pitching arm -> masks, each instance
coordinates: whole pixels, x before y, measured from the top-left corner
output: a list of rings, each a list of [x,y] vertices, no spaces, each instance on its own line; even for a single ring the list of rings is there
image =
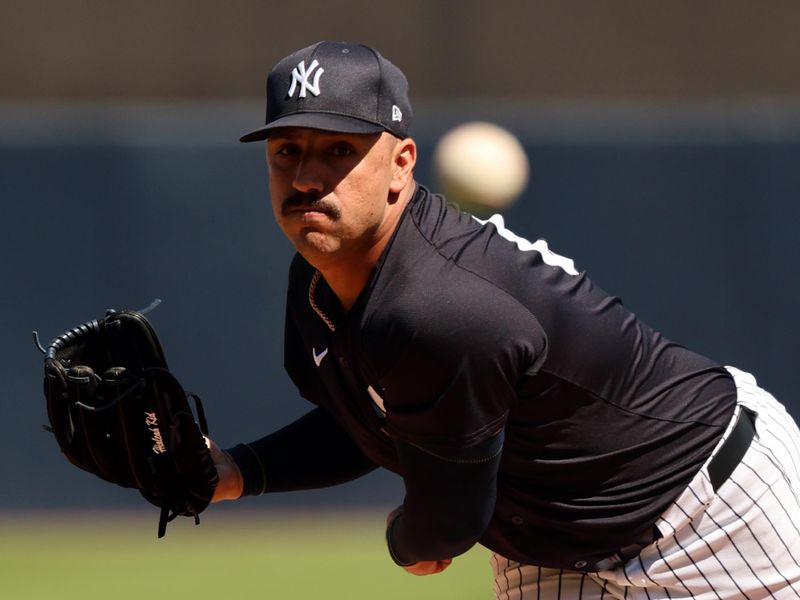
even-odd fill
[[[448,559],[465,552],[477,542],[490,522],[496,501],[497,478],[504,436],[502,432],[476,446],[445,454],[431,452],[401,441],[396,444],[402,468],[406,494],[403,504],[390,515],[387,526],[387,540],[390,554],[398,565],[407,566],[418,562]]]

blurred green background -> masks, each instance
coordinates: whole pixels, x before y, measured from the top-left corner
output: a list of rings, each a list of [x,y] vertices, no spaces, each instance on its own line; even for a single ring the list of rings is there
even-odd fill
[[[203,514],[197,528],[191,519],[181,518],[171,523],[164,538],[156,539],[157,510],[82,512],[23,513],[3,514],[0,532],[0,596],[5,600],[91,600],[103,598],[118,600],[157,598],[216,600],[232,598],[367,599],[466,600],[492,598],[489,552],[479,547],[458,558],[441,574],[423,577],[412,576],[393,564],[386,553],[383,538],[384,513],[377,511],[237,511],[229,516],[216,505]]]

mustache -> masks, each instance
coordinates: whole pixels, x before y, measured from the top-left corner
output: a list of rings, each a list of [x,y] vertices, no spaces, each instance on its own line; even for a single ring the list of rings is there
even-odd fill
[[[295,192],[284,199],[281,205],[281,214],[285,215],[293,209],[298,208],[312,209],[312,210],[324,213],[335,219],[339,218],[341,214],[340,208],[332,201],[327,199],[316,192]]]

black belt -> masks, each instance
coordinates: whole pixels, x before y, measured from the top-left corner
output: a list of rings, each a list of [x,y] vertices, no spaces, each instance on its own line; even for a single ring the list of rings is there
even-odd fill
[[[715,493],[730,476],[741,461],[748,449],[755,435],[755,421],[756,415],[753,411],[742,407],[728,436],[708,464],[707,468],[712,486]],[[638,555],[643,548],[649,545],[661,537],[659,530],[654,526],[650,531],[646,532],[643,539],[619,550],[612,556],[593,565],[589,565],[584,560],[574,565],[580,570],[598,571],[610,569],[631,559]]]
[[[724,482],[728,479],[747,451],[755,434],[755,413],[748,409],[742,407],[735,423],[730,433],[715,455],[708,464],[709,479],[715,492],[721,487]]]

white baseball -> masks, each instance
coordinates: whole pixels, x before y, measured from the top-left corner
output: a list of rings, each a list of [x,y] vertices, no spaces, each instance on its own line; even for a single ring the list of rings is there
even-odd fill
[[[519,140],[507,130],[495,124],[475,121],[463,124],[447,132],[437,143],[433,157],[434,172],[439,188],[449,200],[454,201],[465,209],[479,213],[495,212],[506,208],[520,196],[528,183],[529,173],[529,160]]]

